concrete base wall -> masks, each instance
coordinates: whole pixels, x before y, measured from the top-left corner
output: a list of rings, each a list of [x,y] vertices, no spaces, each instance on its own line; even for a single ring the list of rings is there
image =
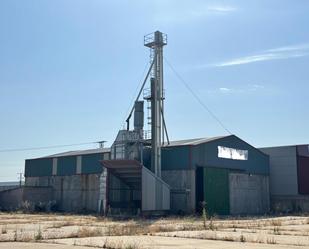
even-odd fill
[[[309,196],[304,196],[298,195],[296,196],[271,196],[271,210],[276,213],[284,213],[303,212],[309,212]]]
[[[0,186],[0,192],[3,191],[10,190],[11,189],[15,189],[21,186],[17,185],[13,185],[15,186]]]
[[[195,213],[195,170],[165,170],[161,172],[162,179],[170,186],[171,211],[176,213],[178,212],[191,213]]]
[[[22,203],[26,201],[34,205],[41,203],[47,203],[51,201],[52,197],[52,189],[48,187],[19,187],[17,188],[8,190],[0,192],[0,209],[5,210],[15,210],[21,207]]]
[[[85,174],[81,175],[59,176],[33,177],[27,177],[25,184],[27,186],[40,186],[51,187],[53,191],[53,195],[52,200],[55,200],[58,205],[59,210],[67,212],[97,212],[99,208],[99,204],[100,182],[100,174]]]
[[[268,176],[262,175],[252,175],[236,173],[229,173],[230,209],[230,214],[234,215],[245,214],[263,214],[269,212],[270,203],[269,198],[269,180]]]

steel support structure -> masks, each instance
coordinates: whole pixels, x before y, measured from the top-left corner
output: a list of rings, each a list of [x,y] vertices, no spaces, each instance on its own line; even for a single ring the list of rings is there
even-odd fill
[[[163,92],[163,46],[167,44],[167,36],[159,31],[157,31],[152,34],[145,36],[144,41],[144,45],[151,49],[151,55],[153,55],[152,62],[154,62],[152,69],[151,76],[151,145],[152,149],[151,164],[151,170],[159,177],[161,177],[161,153],[162,139],[164,132],[162,128],[166,124],[163,124],[162,112],[164,104],[163,103],[164,99]]]

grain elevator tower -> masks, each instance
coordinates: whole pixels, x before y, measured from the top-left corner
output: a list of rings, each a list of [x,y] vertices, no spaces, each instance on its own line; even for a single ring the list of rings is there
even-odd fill
[[[167,43],[167,35],[160,32],[161,31],[157,31],[144,37],[144,45],[150,48],[150,55],[152,67],[150,74],[151,90],[150,100],[151,102],[151,162],[151,170],[159,177],[161,177],[161,149],[162,141],[164,141],[164,132],[163,128],[165,128],[164,119],[163,112],[164,114],[164,105],[163,70],[163,48]]]

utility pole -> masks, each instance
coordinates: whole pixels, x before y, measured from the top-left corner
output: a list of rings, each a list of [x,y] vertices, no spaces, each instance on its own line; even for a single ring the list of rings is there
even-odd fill
[[[104,143],[108,142],[103,140],[101,141],[96,142],[99,144],[99,148],[104,148]]]
[[[23,173],[21,172],[16,174],[20,175],[19,176],[19,185],[21,188],[22,184]]]

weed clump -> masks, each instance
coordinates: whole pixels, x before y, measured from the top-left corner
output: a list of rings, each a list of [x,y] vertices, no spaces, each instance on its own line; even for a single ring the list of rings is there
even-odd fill
[[[35,238],[34,236],[35,241],[42,240],[43,238],[41,229],[39,226],[38,232],[35,236]]]
[[[201,203],[202,207],[202,212],[203,224],[205,231],[207,228],[207,215],[206,206],[206,202],[204,201]]]
[[[240,237],[240,242],[246,242],[246,238],[242,233]]]
[[[267,238],[266,242],[268,243],[266,244],[276,244],[276,242],[274,238],[272,237],[268,238]]]

